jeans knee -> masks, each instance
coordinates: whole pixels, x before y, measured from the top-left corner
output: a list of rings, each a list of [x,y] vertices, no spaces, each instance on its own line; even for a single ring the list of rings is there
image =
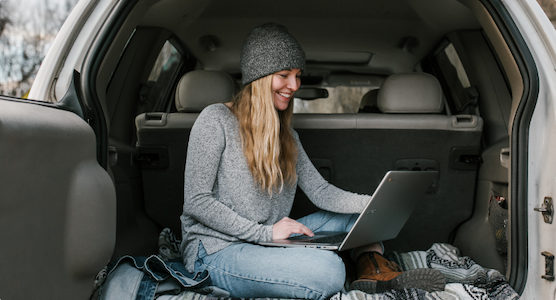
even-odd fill
[[[314,267],[311,271],[313,289],[321,295],[318,299],[324,299],[328,298],[336,293],[341,291],[344,285],[346,275],[345,270],[345,266],[341,258],[332,251],[319,250],[320,256]]]

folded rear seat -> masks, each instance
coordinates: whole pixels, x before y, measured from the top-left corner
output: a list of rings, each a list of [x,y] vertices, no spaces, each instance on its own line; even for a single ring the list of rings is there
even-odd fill
[[[327,180],[344,189],[361,193],[372,193],[385,172],[392,169],[435,169],[440,171],[439,179],[396,239],[385,243],[389,249],[403,251],[428,249],[433,242],[450,242],[450,235],[457,226],[472,215],[473,197],[482,126],[481,118],[469,115],[453,116],[444,112],[443,99],[437,80],[428,74],[411,73],[393,75],[386,80],[380,90],[378,104],[382,113],[338,114],[334,115],[316,114],[294,115],[293,125],[299,134],[306,152]],[[183,173],[190,130],[200,111],[209,104],[229,101],[236,90],[235,82],[225,73],[214,71],[194,71],[185,75],[179,83],[176,95],[177,113],[148,113],[137,116],[136,121],[138,139],[137,146],[141,161],[146,214],[161,227],[168,227],[179,235],[183,198]],[[293,218],[309,213],[312,209],[300,193],[294,204]]]
[[[394,74],[386,79],[378,93],[378,107],[382,113],[368,113],[333,115],[315,114],[299,114],[294,116],[293,125],[299,135],[305,150],[321,173],[332,183],[339,187],[355,192],[371,194],[387,171],[392,169],[413,170],[435,169],[439,171],[439,178],[396,239],[384,243],[389,249],[401,251],[426,250],[435,242],[451,242],[451,234],[458,225],[469,218],[472,213],[475,181],[477,172],[483,123],[480,117],[473,115],[452,116],[445,111],[441,87],[434,76],[423,73]],[[292,218],[317,209],[302,199],[293,205]]]
[[[181,231],[179,217],[182,213],[184,172],[186,153],[191,128],[202,109],[211,104],[230,101],[237,88],[237,83],[226,73],[218,71],[196,70],[185,74],[179,81],[176,92],[175,101],[178,113],[146,113],[136,116],[137,140],[137,148],[141,164],[146,215],[151,218],[162,228],[168,227],[179,236]]]

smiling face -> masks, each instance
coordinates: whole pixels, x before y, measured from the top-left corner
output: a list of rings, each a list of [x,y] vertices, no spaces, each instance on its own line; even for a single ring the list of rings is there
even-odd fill
[[[300,85],[300,78],[302,71],[299,69],[289,69],[280,71],[273,74],[272,83],[271,87],[273,96],[274,104],[276,109],[282,111],[286,109],[293,98],[293,93],[299,89]]]

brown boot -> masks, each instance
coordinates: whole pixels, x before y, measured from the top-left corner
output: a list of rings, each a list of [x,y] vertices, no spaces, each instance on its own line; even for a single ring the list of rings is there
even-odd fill
[[[367,293],[379,293],[395,289],[413,288],[425,290],[426,292],[440,291],[444,289],[446,282],[444,275],[440,271],[433,269],[416,269],[403,272],[399,265],[386,259],[379,252],[368,252],[363,254],[358,258],[356,263],[358,279],[351,283],[350,290],[360,290]]]

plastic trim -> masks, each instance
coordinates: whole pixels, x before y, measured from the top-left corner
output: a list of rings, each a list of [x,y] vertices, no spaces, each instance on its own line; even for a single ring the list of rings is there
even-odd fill
[[[527,163],[529,131],[529,127],[539,91],[538,74],[535,62],[522,36],[502,2],[497,0],[480,0],[487,10],[491,13],[492,17],[499,26],[500,31],[507,43],[515,59],[523,79],[524,88],[522,97],[517,109],[512,125],[511,144],[511,192],[511,212],[510,217],[511,221],[510,270],[508,281],[517,293],[521,294],[525,287],[527,279],[528,254],[527,243],[527,229],[528,219],[527,214],[528,168]]]

